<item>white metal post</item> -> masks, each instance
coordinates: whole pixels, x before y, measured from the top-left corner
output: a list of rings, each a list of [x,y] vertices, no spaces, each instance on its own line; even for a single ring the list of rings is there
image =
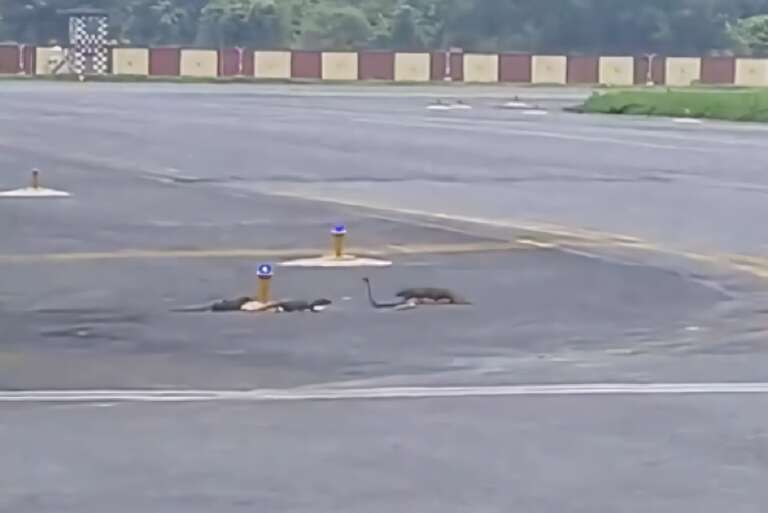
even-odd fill
[[[653,77],[653,65],[656,54],[646,54],[648,66],[647,65],[646,84],[647,86],[651,86],[655,85]]]

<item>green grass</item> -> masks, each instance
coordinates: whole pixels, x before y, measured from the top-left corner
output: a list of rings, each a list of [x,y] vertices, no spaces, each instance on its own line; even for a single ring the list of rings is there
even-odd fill
[[[738,121],[768,122],[768,89],[651,89],[642,91],[634,90],[621,90],[594,94],[579,108],[580,112],[698,118]]]

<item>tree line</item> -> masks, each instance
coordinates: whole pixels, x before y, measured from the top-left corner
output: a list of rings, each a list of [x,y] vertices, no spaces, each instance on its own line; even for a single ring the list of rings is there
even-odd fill
[[[668,54],[750,53],[761,54],[768,51],[768,0],[0,0],[0,40],[34,44],[66,43],[67,24],[59,10],[87,6],[106,10],[110,16],[112,37],[118,44],[139,46],[180,45],[192,47],[216,47],[237,46],[258,48],[363,49],[425,50],[458,47],[471,51],[615,54],[634,54],[648,52]]]

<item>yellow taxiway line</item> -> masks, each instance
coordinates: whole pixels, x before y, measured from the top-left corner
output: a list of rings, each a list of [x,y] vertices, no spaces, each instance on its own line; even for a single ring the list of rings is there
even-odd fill
[[[83,262],[122,260],[187,259],[226,259],[257,258],[274,259],[307,257],[325,254],[328,250],[318,249],[270,249],[248,248],[225,248],[218,249],[165,250],[161,249],[143,250],[124,250],[93,252],[67,252],[24,254],[0,254],[0,264],[51,263]],[[523,243],[509,242],[475,242],[471,243],[404,245],[389,245],[376,248],[350,248],[349,252],[356,255],[373,256],[449,254],[456,254],[511,251],[517,249],[525,249],[527,245]]]

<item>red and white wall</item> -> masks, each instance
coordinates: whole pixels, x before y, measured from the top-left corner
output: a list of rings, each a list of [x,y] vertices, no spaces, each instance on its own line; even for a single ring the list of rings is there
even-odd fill
[[[161,76],[182,76],[208,78],[239,75],[263,79],[296,79],[342,81],[371,80],[409,82],[444,81],[447,73],[452,81],[475,83],[589,84],[620,85],[645,84],[648,80],[649,60],[643,56],[590,56],[454,53],[448,57],[445,52],[427,53],[379,51],[339,52],[234,49],[210,50],[171,48],[114,48],[111,57],[111,72],[120,75]],[[674,86],[687,86],[695,83],[749,86],[768,86],[768,59],[729,57],[657,57],[652,60],[650,76],[655,84]],[[46,74],[50,72],[49,64],[53,49],[42,47],[0,46],[0,73]]]

